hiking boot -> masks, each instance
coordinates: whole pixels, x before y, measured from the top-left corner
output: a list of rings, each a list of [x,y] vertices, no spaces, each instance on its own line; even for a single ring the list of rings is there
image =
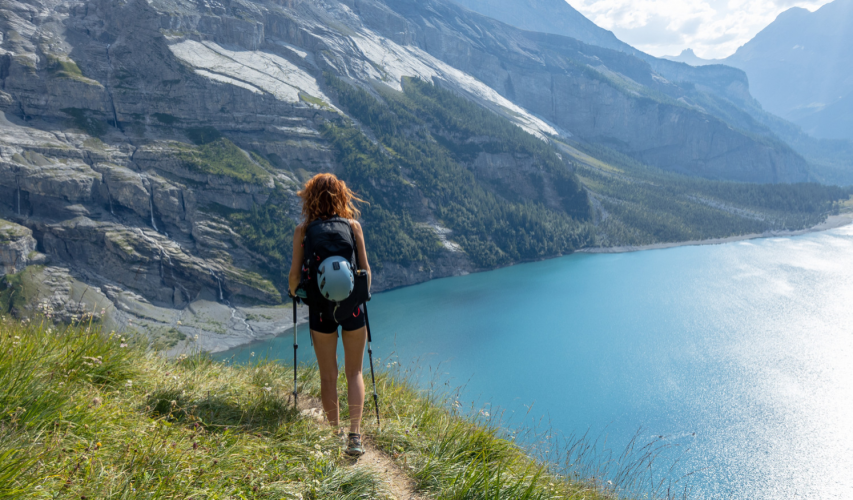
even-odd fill
[[[348,444],[345,453],[352,457],[358,457],[362,456],[365,452],[361,439],[361,435],[357,433],[349,433],[348,438]]]

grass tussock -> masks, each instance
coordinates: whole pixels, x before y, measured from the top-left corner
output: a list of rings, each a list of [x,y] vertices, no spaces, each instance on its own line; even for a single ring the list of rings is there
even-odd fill
[[[47,322],[0,319],[0,498],[53,499],[392,499],[383,471],[353,465],[343,454],[343,443],[329,427],[297,412],[290,399],[292,368],[264,360],[250,366],[232,366],[199,353],[169,361],[117,333],[103,334],[90,325],[57,326]],[[383,373],[378,377],[383,423],[381,430],[374,425],[372,398],[366,404],[365,431],[376,447],[388,453],[428,499],[614,499],[594,483],[555,473],[553,467],[530,457],[498,427],[466,418],[438,400],[413,390],[410,385]],[[315,369],[299,368],[300,394],[318,397],[319,379]],[[345,391],[341,391],[342,417],[347,418]]]
[[[289,389],[280,384],[288,379],[286,367],[271,363],[233,369],[200,354],[171,361],[131,345],[130,340],[115,334],[105,335],[85,326],[55,328],[45,323],[24,323],[2,320],[0,328],[0,498],[122,499],[126,498],[187,499],[264,499],[387,498],[384,484],[365,469],[352,467],[342,456],[341,443],[327,427],[300,416],[288,402]],[[319,383],[312,371],[304,370],[302,383],[307,390],[319,390]]]
[[[626,498],[607,485],[577,474],[566,473],[556,462],[536,460],[530,456],[541,453],[534,445],[523,446],[518,443],[531,441],[521,437],[525,432],[510,432],[499,424],[500,418],[485,411],[473,411],[474,418],[462,414],[458,401],[439,395],[425,395],[413,390],[403,377],[382,376],[379,383],[385,420],[381,429],[374,429],[376,444],[393,457],[416,482],[420,490],[427,492],[435,498],[461,500],[521,499],[528,500],[562,499],[593,500]]]

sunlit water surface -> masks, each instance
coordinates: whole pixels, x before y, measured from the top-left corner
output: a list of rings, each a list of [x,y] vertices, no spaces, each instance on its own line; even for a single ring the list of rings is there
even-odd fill
[[[693,498],[773,499],[853,499],[853,225],[836,230],[803,236],[609,255],[578,255],[462,277],[445,279],[377,295],[370,305],[375,351],[385,365],[393,351],[405,367],[418,362],[425,373],[437,370],[452,385],[465,385],[464,397],[481,407],[504,408],[512,423],[534,403],[532,416],[544,416],[563,434],[607,435],[609,445],[619,449],[641,428],[640,442],[662,435],[684,453],[672,475],[677,477],[692,471]],[[250,351],[292,360],[290,336],[229,352],[225,356],[248,360]],[[302,359],[313,360],[311,349],[300,349]]]

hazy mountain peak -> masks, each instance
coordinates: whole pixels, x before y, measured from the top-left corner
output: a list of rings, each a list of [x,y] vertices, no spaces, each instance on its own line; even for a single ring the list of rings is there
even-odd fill
[[[853,120],[850,116],[853,109],[853,57],[850,50],[853,45],[853,0],[836,0],[813,12],[797,7],[789,9],[723,62],[747,71],[753,93],[766,109],[800,125],[809,133],[824,138],[853,138]]]
[[[685,63],[694,66],[702,66],[712,64],[717,64],[718,60],[709,60],[701,58],[695,54],[692,48],[686,48],[678,56],[663,56],[663,59],[671,60],[672,61]]]

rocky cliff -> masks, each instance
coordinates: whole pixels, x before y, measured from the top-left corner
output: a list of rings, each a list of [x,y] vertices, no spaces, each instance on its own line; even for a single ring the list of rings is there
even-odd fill
[[[638,58],[564,37],[523,32],[442,1],[327,0],[3,0],[0,9],[0,215],[5,220],[0,247],[4,272],[27,279],[6,284],[62,318],[94,310],[105,323],[124,327],[135,324],[165,346],[177,349],[197,335],[204,347],[221,347],[282,332],[288,309],[281,309],[282,267],[289,249],[270,248],[268,235],[247,230],[271,219],[290,229],[298,217],[297,186],[317,171],[350,172],[329,137],[328,124],[347,125],[373,141],[373,132],[351,116],[328,86],[323,73],[334,75],[378,98],[383,91],[402,91],[404,76],[431,82],[500,115],[541,140],[561,137],[603,143],[661,168],[707,177],[787,183],[805,178],[806,163],[784,146],[754,138],[701,109],[680,86],[667,80]],[[406,192],[406,215],[376,212],[435,245],[421,261],[401,258],[376,263],[376,291],[476,269],[464,248],[479,242],[463,241],[441,222],[448,200],[437,197],[395,163],[394,151],[383,151],[396,179],[363,177],[364,185],[379,202]],[[568,159],[546,174],[536,155],[483,151],[461,162],[496,206],[534,202],[568,217],[551,180],[558,177],[575,187]],[[432,134],[457,140],[433,126]],[[583,220],[583,211],[568,214]]]

